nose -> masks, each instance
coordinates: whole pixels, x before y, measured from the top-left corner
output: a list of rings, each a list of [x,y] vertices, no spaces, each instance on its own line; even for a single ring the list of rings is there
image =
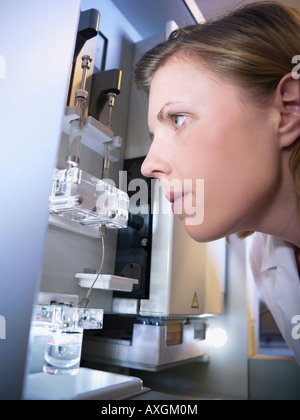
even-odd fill
[[[141,172],[146,177],[152,178],[161,179],[171,173],[171,166],[168,160],[167,155],[164,151],[154,140],[149,151],[142,165]]]

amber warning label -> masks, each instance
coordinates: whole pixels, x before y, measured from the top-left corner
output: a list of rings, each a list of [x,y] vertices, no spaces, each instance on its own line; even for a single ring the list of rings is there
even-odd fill
[[[197,296],[196,292],[195,292],[192,303],[192,306],[190,307],[197,309],[195,308],[199,308],[199,305]]]

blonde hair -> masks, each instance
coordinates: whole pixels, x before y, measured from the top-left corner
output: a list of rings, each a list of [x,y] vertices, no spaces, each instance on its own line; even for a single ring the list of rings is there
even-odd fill
[[[249,99],[257,102],[268,99],[284,76],[292,71],[295,66],[292,62],[293,57],[300,54],[300,12],[295,9],[284,6],[276,2],[259,2],[242,7],[223,17],[203,24],[198,24],[174,31],[166,42],[160,44],[143,56],[137,66],[135,74],[138,87],[144,91],[149,92],[152,80],[157,70],[167,62],[172,56],[179,56],[199,59],[203,65],[224,79],[235,82],[242,88]],[[298,139],[292,146],[292,151],[289,165],[297,196],[299,215],[300,213],[300,140]],[[251,232],[239,232],[238,237],[247,237]]]

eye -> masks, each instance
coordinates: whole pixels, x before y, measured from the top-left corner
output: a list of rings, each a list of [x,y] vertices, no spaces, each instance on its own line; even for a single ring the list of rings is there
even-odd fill
[[[177,129],[181,128],[184,123],[185,122],[187,118],[186,116],[178,115],[174,115],[172,116],[174,123],[174,124],[176,128]]]

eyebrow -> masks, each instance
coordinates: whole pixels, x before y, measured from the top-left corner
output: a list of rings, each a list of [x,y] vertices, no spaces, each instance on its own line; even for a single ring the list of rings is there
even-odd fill
[[[161,121],[165,118],[163,116],[165,108],[170,105],[174,103],[173,102],[169,102],[163,105],[163,106],[157,115],[157,120]],[[150,132],[150,137],[153,142],[154,139],[154,133],[152,132]]]
[[[157,118],[159,121],[163,120],[163,116],[165,108],[174,103],[175,102],[169,102],[165,104],[164,104],[160,111],[159,112],[157,116]]]
[[[162,121],[163,119],[163,115],[165,107],[169,105],[170,104],[172,103],[170,102],[163,105],[163,106],[157,115],[157,120]],[[154,133],[152,132],[150,132],[150,137],[153,142],[154,139]]]
[[[165,103],[157,115],[157,120],[162,121],[164,118],[163,113],[164,115],[165,108],[166,108],[170,105],[176,104],[185,103],[184,101],[180,101],[176,102],[177,101],[173,102],[172,101]],[[150,137],[153,142],[154,139],[154,133],[152,132],[150,132]]]

